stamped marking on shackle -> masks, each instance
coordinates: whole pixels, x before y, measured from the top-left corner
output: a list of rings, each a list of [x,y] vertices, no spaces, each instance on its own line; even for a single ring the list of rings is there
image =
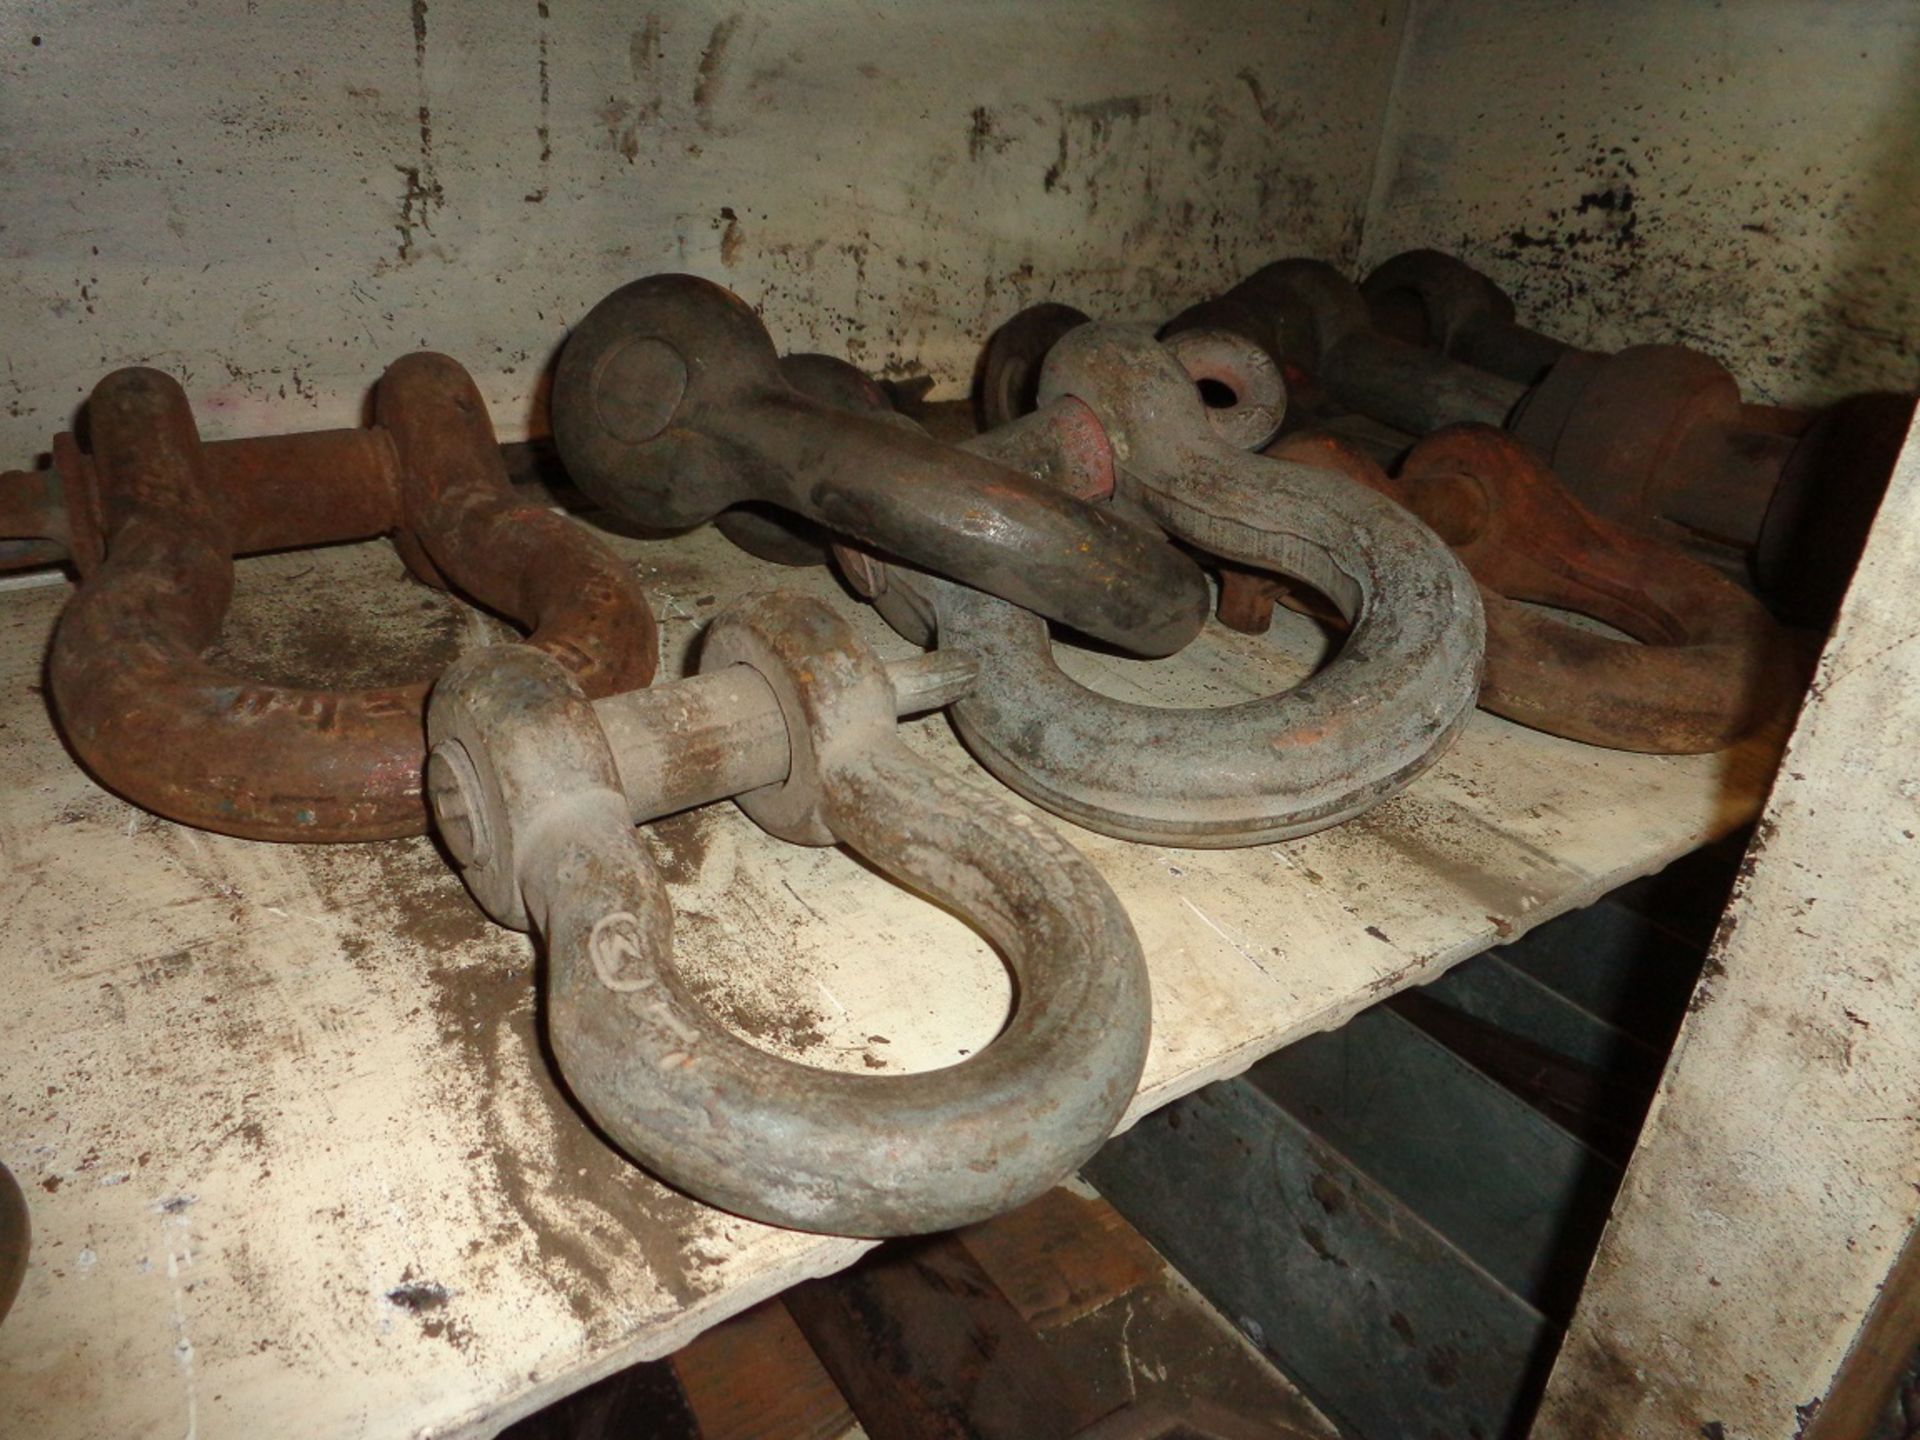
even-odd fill
[[[641,940],[639,921],[630,911],[615,911],[604,916],[594,924],[588,942],[588,951],[595,973],[603,985],[616,992],[629,993],[648,989],[655,981]]]

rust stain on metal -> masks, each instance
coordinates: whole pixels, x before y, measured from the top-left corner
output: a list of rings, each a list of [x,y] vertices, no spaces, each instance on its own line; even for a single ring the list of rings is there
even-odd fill
[[[1490,653],[1482,704],[1495,713],[1587,743],[1658,753],[1690,753],[1722,749],[1778,715],[1798,694],[1797,676],[1783,634],[1757,599],[1716,571],[1662,543],[1587,513],[1523,444],[1487,426],[1458,426],[1439,432],[1415,447],[1387,489],[1445,537],[1483,586],[1487,602]],[[1596,634],[1534,607],[1572,611],[1613,626],[1631,639]]]
[[[422,352],[395,363],[377,386],[373,428],[202,444],[180,385],[157,370],[124,369],[99,382],[89,406],[92,449],[84,453],[70,435],[56,436],[54,477],[6,477],[6,487],[35,495],[32,513],[12,515],[10,529],[58,542],[83,576],[55,634],[48,668],[54,709],[77,756],[108,787],[157,813],[203,828],[262,840],[334,841],[418,834],[426,827],[421,785],[425,680],[347,688],[289,684],[223,667],[214,651],[233,592],[233,556],[390,535],[411,573],[433,587],[455,586],[482,605],[530,625],[532,643],[550,652],[596,694],[647,683],[658,643],[644,594],[627,568],[581,528],[513,494],[483,403],[468,374],[449,358]]]
[[[1397,337],[1434,347],[1447,357],[1532,387],[1507,419],[1515,434],[1540,451],[1578,500],[1597,515],[1658,538],[1718,544],[1751,555],[1755,582],[1784,619],[1824,627],[1839,604],[1914,412],[1914,395],[1876,392],[1852,396],[1816,414],[1744,403],[1739,385],[1723,365],[1698,349],[1678,344],[1636,344],[1611,353],[1580,349],[1516,322],[1514,301],[1491,278],[1456,258],[1428,249],[1397,254],[1374,270],[1362,286],[1375,325]],[[1632,211],[1632,192],[1622,186],[1584,196],[1580,209],[1621,214]]]
[[[1347,443],[1306,433],[1279,441],[1268,454],[1326,467],[1398,500],[1448,543],[1480,584],[1487,617],[1487,662],[1480,707],[1535,728],[1591,744],[1654,753],[1692,753],[1722,749],[1780,713],[1797,694],[1797,677],[1784,637],[1758,600],[1711,568],[1662,543],[1587,512],[1523,444],[1490,426],[1460,425],[1437,432],[1414,448],[1394,477]],[[1231,568],[1224,573],[1218,612],[1222,622],[1253,634],[1265,631],[1276,599],[1319,608],[1271,575]],[[1625,633],[1613,637],[1554,615],[1555,610],[1588,617]]]

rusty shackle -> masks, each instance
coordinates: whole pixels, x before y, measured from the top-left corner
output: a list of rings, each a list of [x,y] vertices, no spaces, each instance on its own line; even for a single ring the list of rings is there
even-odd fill
[[[1394,476],[1336,438],[1304,434],[1289,438],[1267,452],[1332,470],[1397,500],[1445,540],[1480,584],[1487,625],[1486,673],[1479,708],[1548,733],[1607,748],[1654,753],[1696,753],[1723,749],[1778,714],[1793,694],[1794,671],[1782,633],[1758,599],[1702,562],[1586,511],[1527,447],[1490,426],[1460,425],[1436,432],[1414,448]],[[1247,571],[1227,571],[1222,583],[1221,622],[1250,633],[1265,631],[1280,584]],[[1571,622],[1555,611],[1590,617],[1624,633],[1626,640]]]
[[[512,493],[482,397],[465,371],[447,356],[418,352],[391,365],[375,389],[373,427],[202,443],[184,392],[170,376],[148,368],[121,369],[101,380],[88,401],[89,451],[65,433],[55,438],[52,474],[0,476],[0,533],[44,537],[71,559],[82,578],[56,629],[49,664],[53,705],[73,752],[102,784],[147,809],[185,824],[248,838],[285,841],[363,841],[425,832],[423,788],[425,682],[350,691],[268,685],[208,662],[202,654],[218,637],[232,595],[234,555],[389,536],[416,578],[460,592],[531,629],[531,639],[596,694],[642,686],[653,676],[657,646],[652,614],[630,570],[579,526]]]
[[[1149,986],[1138,940],[1118,900],[1095,869],[1059,836],[973,782],[948,775],[914,756],[895,733],[895,717],[944,705],[973,681],[972,663],[948,654],[883,664],[828,605],[778,591],[738,602],[706,631],[697,677],[592,702],[554,660],[526,646],[488,647],[461,657],[437,685],[429,710],[431,795],[440,830],[477,900],[500,924],[537,930],[547,944],[549,1033],[571,1091],[617,1145],[663,1179],[712,1204],[770,1223],[829,1233],[879,1236],[951,1229],[1021,1204],[1066,1177],[1108,1137],[1138,1085],[1150,1032]],[[634,823],[729,796],[772,835],[804,845],[842,842],[896,880],[963,916],[999,949],[1017,978],[1014,1014],[992,1043],[957,1065],[922,1073],[870,1077],[823,1070],[762,1051],[718,1022],[674,970],[670,897]]]
[[[553,391],[554,433],[569,471],[582,488],[620,515],[668,531],[706,523],[731,506],[759,503],[799,513],[846,537],[1002,597],[1086,634],[1143,655],[1171,654],[1197,635],[1208,609],[1205,580],[1196,566],[1160,535],[976,455],[966,454],[886,420],[821,403],[795,389],[783,373],[764,326],[739,297],[696,276],[659,275],[628,284],[602,300],[577,327],[561,355]]]
[[[1360,288],[1380,329],[1531,388],[1508,419],[1508,428],[1540,454],[1583,505],[1601,516],[1672,540],[1697,535],[1737,549],[1781,548],[1785,502],[1775,515],[1775,495],[1815,462],[1820,444],[1802,444],[1812,415],[1744,404],[1738,384],[1727,369],[1702,351],[1676,344],[1639,344],[1611,353],[1578,348],[1516,322],[1514,302],[1492,279],[1460,259],[1435,250],[1413,250],[1390,258],[1370,272]],[[1857,525],[1863,537],[1882,478]],[[1827,504],[1848,502],[1844,490],[1823,497]],[[1461,421],[1492,418],[1462,413],[1448,418]]]
[[[1262,349],[1278,366],[1308,377],[1342,408],[1363,413],[1417,435],[1465,417],[1501,424],[1522,399],[1526,387],[1376,329],[1359,289],[1331,266],[1306,259],[1272,263],[1222,294],[1180,312],[1160,328],[1160,337],[1170,341],[1187,332],[1212,331],[1236,336]],[[976,376],[976,400],[983,426],[994,427],[1031,410],[1036,402],[1042,362],[1066,333],[1088,322],[1088,316],[1071,306],[1050,302],[1023,309],[995,331],[984,348]]]
[[[1518,323],[1513,302],[1488,276],[1441,252],[1417,249],[1385,261],[1358,288],[1325,263],[1294,259],[1267,266],[1225,293],[1175,316],[1162,335],[1203,327],[1228,330],[1264,347],[1290,375],[1340,408],[1381,421],[1412,440],[1455,422],[1503,425],[1540,452],[1561,482],[1593,513],[1659,539],[1746,554],[1755,585],[1779,615],[1795,623],[1825,624],[1839,604],[1914,414],[1914,395],[1879,392],[1851,396],[1817,415],[1743,403],[1736,380],[1710,356],[1679,345],[1638,345],[1610,354],[1581,349]],[[994,334],[983,353],[976,392],[984,423],[993,424],[1030,407],[1040,361],[1060,336],[1086,318],[1069,307],[1049,303],[1021,312]]]
[[[1755,423],[1732,374],[1706,354],[1683,345],[1636,345],[1609,355],[1569,348],[1517,410],[1509,428],[1547,461],[1581,502],[1596,513],[1637,529],[1675,539],[1694,534],[1746,551],[1757,544],[1775,491],[1800,439],[1795,428]]]
[[[1484,275],[1438,252],[1415,250],[1377,268],[1361,288],[1321,261],[1289,260],[1269,265],[1226,292],[1175,317],[1163,334],[1203,325],[1229,329],[1263,346],[1281,362],[1304,368],[1338,405],[1418,437],[1459,422],[1505,426],[1538,450],[1582,503],[1598,514],[1671,539],[1690,531],[1742,549],[1757,544],[1772,494],[1797,443],[1794,429],[1757,421],[1726,370],[1701,352],[1673,345],[1638,346],[1612,355],[1581,351],[1515,323],[1512,301]]]
[[[1513,299],[1485,274],[1455,257],[1431,248],[1405,251],[1376,266],[1360,284],[1361,293],[1380,332],[1433,349],[1467,364],[1527,386],[1539,381],[1569,349],[1565,342],[1518,323]]]
[[[1734,377],[1714,359],[1686,346],[1638,345],[1607,354],[1569,348],[1517,410],[1509,428],[1544,456],[1571,492],[1596,514],[1657,538],[1695,543],[1701,539],[1747,553],[1754,582],[1783,619],[1824,626],[1844,594],[1914,415],[1915,395],[1875,392],[1853,395],[1813,415],[1745,405]]]
[[[1427,437],[1405,458],[1388,491],[1437,530],[1484,588],[1490,639],[1485,708],[1534,727],[1611,748],[1662,753],[1693,753],[1722,749],[1777,714],[1793,688],[1789,652],[1777,625],[1757,598],[1701,561],[1588,512],[1525,445],[1491,427],[1462,424]],[[1632,637],[1624,640],[1576,627],[1535,605],[1587,615]],[[1500,635],[1497,663],[1491,636]]]
[[[1705,353],[1677,344],[1636,345],[1610,354],[1581,349],[1515,322],[1513,301],[1493,280],[1454,256],[1419,249],[1390,258],[1361,284],[1377,326],[1401,338],[1433,346],[1453,358],[1534,387],[1508,420],[1511,430],[1541,453],[1564,485],[1595,513],[1659,538],[1711,542],[1748,552],[1754,581],[1778,614],[1796,623],[1825,624],[1839,603],[1914,415],[1915,395],[1877,392],[1854,395],[1813,414],[1744,403],[1734,376]]]

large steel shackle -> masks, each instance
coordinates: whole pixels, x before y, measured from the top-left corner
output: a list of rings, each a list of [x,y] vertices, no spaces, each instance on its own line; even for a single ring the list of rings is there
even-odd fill
[[[649,526],[673,531],[707,522],[735,504],[775,505],[935,573],[950,575],[1087,634],[1144,655],[1171,654],[1197,635],[1208,609],[1204,578],[1190,560],[1156,533],[985,459],[955,450],[889,421],[822,404],[789,384],[765,329],[746,303],[721,287],[688,275],[659,275],[631,283],[603,299],[576,328],[561,355],[552,397],[556,438],[569,470],[581,487],[620,514]]]
[[[944,705],[972,681],[972,663],[948,654],[883,665],[831,608],[806,597],[773,593],[739,602],[708,629],[697,677],[591,703],[552,660],[522,645],[476,650],[446,672],[431,703],[429,787],[441,831],[477,900],[502,924],[539,931],[549,951],[548,1016],[554,1053],[574,1095],[623,1150],[691,1195],[747,1216],[800,1229],[873,1237],[953,1228],[1021,1204],[1067,1176],[1109,1136],[1137,1087],[1149,1036],[1149,987],[1138,941],[1120,903],[1095,869],[1058,835],[985,789],[918,760],[895,734],[895,716]],[[872,1076],[822,1070],[762,1051],[717,1021],[673,968],[671,902],[634,823],[729,796],[775,836],[806,845],[842,842],[899,882],[956,911],[997,947],[1016,977],[1015,1011],[995,1041],[957,1065],[924,1073]]]
[[[1264,351],[1225,332],[1195,332],[1163,345],[1141,328],[1088,324],[1058,338],[1046,360],[1038,396],[1044,403],[1070,397],[1090,412],[1113,447],[1116,504],[1148,517],[1169,533],[1222,560],[1303,580],[1332,601],[1352,627],[1341,651],[1314,676],[1277,694],[1223,708],[1167,709],[1124,702],[1088,689],[1058,668],[1043,621],[997,599],[935,577],[902,573],[875,596],[882,613],[905,635],[977,658],[981,679],[952,709],[956,727],[977,758],[1012,789],[1083,826],[1127,839],[1186,846],[1238,846],[1292,837],[1348,819],[1400,790],[1443,753],[1472,714],[1481,672],[1485,628],[1476,586],[1439,538],[1394,503],[1319,469],[1249,454],[1278,424],[1279,389]],[[1034,417],[968,442],[1011,463],[1033,464]],[[1194,383],[1211,375],[1230,380],[1236,404],[1209,410]]]
[[[71,435],[55,437],[53,472],[0,478],[0,530],[49,537],[83,576],[56,630],[48,665],[54,707],[73,752],[108,787],[155,813],[200,828],[257,839],[307,842],[381,839],[424,832],[422,718],[428,683],[328,690],[269,683],[207,659],[231,603],[235,555],[388,535],[416,578],[458,590],[528,627],[531,643],[553,655],[594,695],[647,684],[655,670],[656,632],[644,593],[629,568],[581,527],[514,494],[478,387],[452,358],[423,351],[397,360],[376,385],[373,427],[203,443],[180,384],[152,368],[121,369],[100,380],[88,405],[91,451],[82,451]]]

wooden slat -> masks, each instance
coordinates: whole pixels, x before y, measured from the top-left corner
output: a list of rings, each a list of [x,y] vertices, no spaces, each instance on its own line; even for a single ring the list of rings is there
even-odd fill
[[[1057,1188],[1010,1214],[961,1231],[959,1238],[976,1261],[1027,1322],[1043,1333],[1075,1320],[1160,1277],[1165,1264],[1148,1243],[1104,1200]]]
[[[673,1356],[671,1364],[698,1423],[701,1440],[835,1440],[853,1425],[852,1411],[782,1302],[773,1299],[719,1324]]]
[[[783,1300],[872,1440],[1065,1440],[1104,1414],[1079,1378],[1065,1370],[957,1238],[950,1235],[891,1244],[841,1274],[795,1287]]]

